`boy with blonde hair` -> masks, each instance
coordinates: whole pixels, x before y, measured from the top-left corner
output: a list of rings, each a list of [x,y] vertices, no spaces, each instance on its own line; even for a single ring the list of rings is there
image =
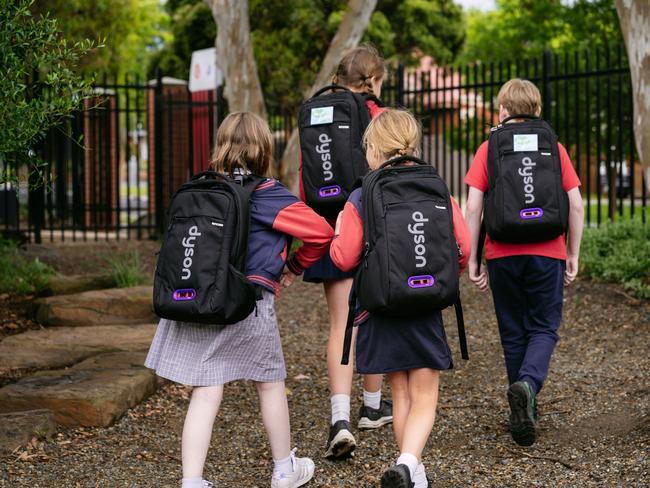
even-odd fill
[[[562,317],[563,287],[574,281],[578,271],[578,259],[583,226],[583,205],[579,188],[580,183],[566,150],[558,141],[550,125],[538,118],[541,112],[541,96],[536,86],[528,80],[512,79],[503,85],[498,95],[500,124],[491,131],[490,138],[479,147],[465,179],[469,189],[466,218],[471,235],[470,279],[482,292],[491,287],[509,381],[510,429],[513,438],[518,444],[528,446],[536,441],[537,409],[536,396],[540,391],[547,375],[551,357],[559,337],[557,333]],[[488,273],[480,261],[481,217],[483,213],[486,231],[485,252]]]

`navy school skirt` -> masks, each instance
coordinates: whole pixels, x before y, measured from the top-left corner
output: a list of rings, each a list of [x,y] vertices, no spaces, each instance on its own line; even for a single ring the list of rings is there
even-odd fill
[[[358,373],[367,374],[380,374],[422,368],[428,368],[436,370],[444,370],[453,368],[452,354],[448,344],[440,310],[427,315],[407,318],[372,315],[358,327],[356,347],[356,365]]]
[[[303,281],[313,283],[322,283],[328,281],[337,281],[354,277],[356,271],[346,272],[341,271],[332,261],[329,252],[329,246],[327,252],[313,265],[304,272]]]

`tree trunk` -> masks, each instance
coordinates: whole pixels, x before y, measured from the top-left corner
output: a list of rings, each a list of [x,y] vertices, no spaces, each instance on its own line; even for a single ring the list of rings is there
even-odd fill
[[[377,4],[377,0],[350,0],[347,7],[346,12],[328,49],[319,72],[312,87],[303,94],[306,99],[319,88],[328,84],[338,64],[344,53],[358,45],[368,25],[371,16]],[[284,184],[297,193],[297,177],[300,153],[298,129],[294,129],[287,144],[280,164],[279,175]]]
[[[216,47],[217,55],[217,63],[223,72],[225,80],[224,95],[228,102],[230,111],[251,111],[266,119],[267,115],[251,41],[249,17],[247,0],[204,0],[210,8],[217,27]]]
[[[650,2],[646,0],[616,0],[616,7],[627,50],[631,75],[634,111],[634,130],[637,152],[645,174],[646,182],[650,186]]]

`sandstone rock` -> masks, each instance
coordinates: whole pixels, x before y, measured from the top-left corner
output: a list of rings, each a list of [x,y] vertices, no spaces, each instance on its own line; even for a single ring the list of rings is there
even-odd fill
[[[154,392],[158,385],[158,381],[152,371],[143,366],[145,352],[120,352],[99,355],[84,361],[70,368],[37,373],[0,389],[0,412],[27,410],[38,408],[52,409],[57,423],[66,426],[109,426],[129,408],[133,407]]]
[[[133,324],[158,321],[152,309],[152,290],[150,286],[142,286],[138,287],[90,291],[77,294],[57,296],[39,299],[35,303],[35,319],[42,324],[60,326],[82,326],[124,324]]]
[[[18,447],[27,443],[35,436],[42,438],[48,438],[53,436],[56,432],[56,425],[53,414],[50,410],[42,409],[37,410],[33,410],[0,414],[0,451],[12,451]]]
[[[57,327],[33,330],[7,337],[0,344],[0,378],[5,377],[17,378],[24,375],[26,371],[59,368],[72,365],[94,355],[110,352],[127,351],[147,351],[156,329],[156,324],[140,324],[138,325],[113,325],[89,327]]]
[[[63,295],[79,293],[94,290],[100,290],[115,287],[114,281],[110,276],[104,275],[64,275],[58,274],[49,278],[49,282],[47,287],[44,291],[44,295]]]

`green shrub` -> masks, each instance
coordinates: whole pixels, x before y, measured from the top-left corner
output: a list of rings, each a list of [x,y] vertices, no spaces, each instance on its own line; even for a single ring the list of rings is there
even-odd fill
[[[596,280],[623,284],[625,288],[633,292],[638,297],[650,299],[650,225],[629,221],[604,225],[599,228],[586,228],[581,250],[581,270],[584,275]]]
[[[8,293],[21,295],[38,294],[48,287],[49,277],[56,273],[52,268],[37,259],[29,260],[22,256],[16,244],[10,241],[0,239],[0,277],[0,293]]]
[[[108,259],[110,270],[110,275],[117,288],[125,288],[144,284],[149,280],[147,275],[139,257],[137,250],[130,254]]]

